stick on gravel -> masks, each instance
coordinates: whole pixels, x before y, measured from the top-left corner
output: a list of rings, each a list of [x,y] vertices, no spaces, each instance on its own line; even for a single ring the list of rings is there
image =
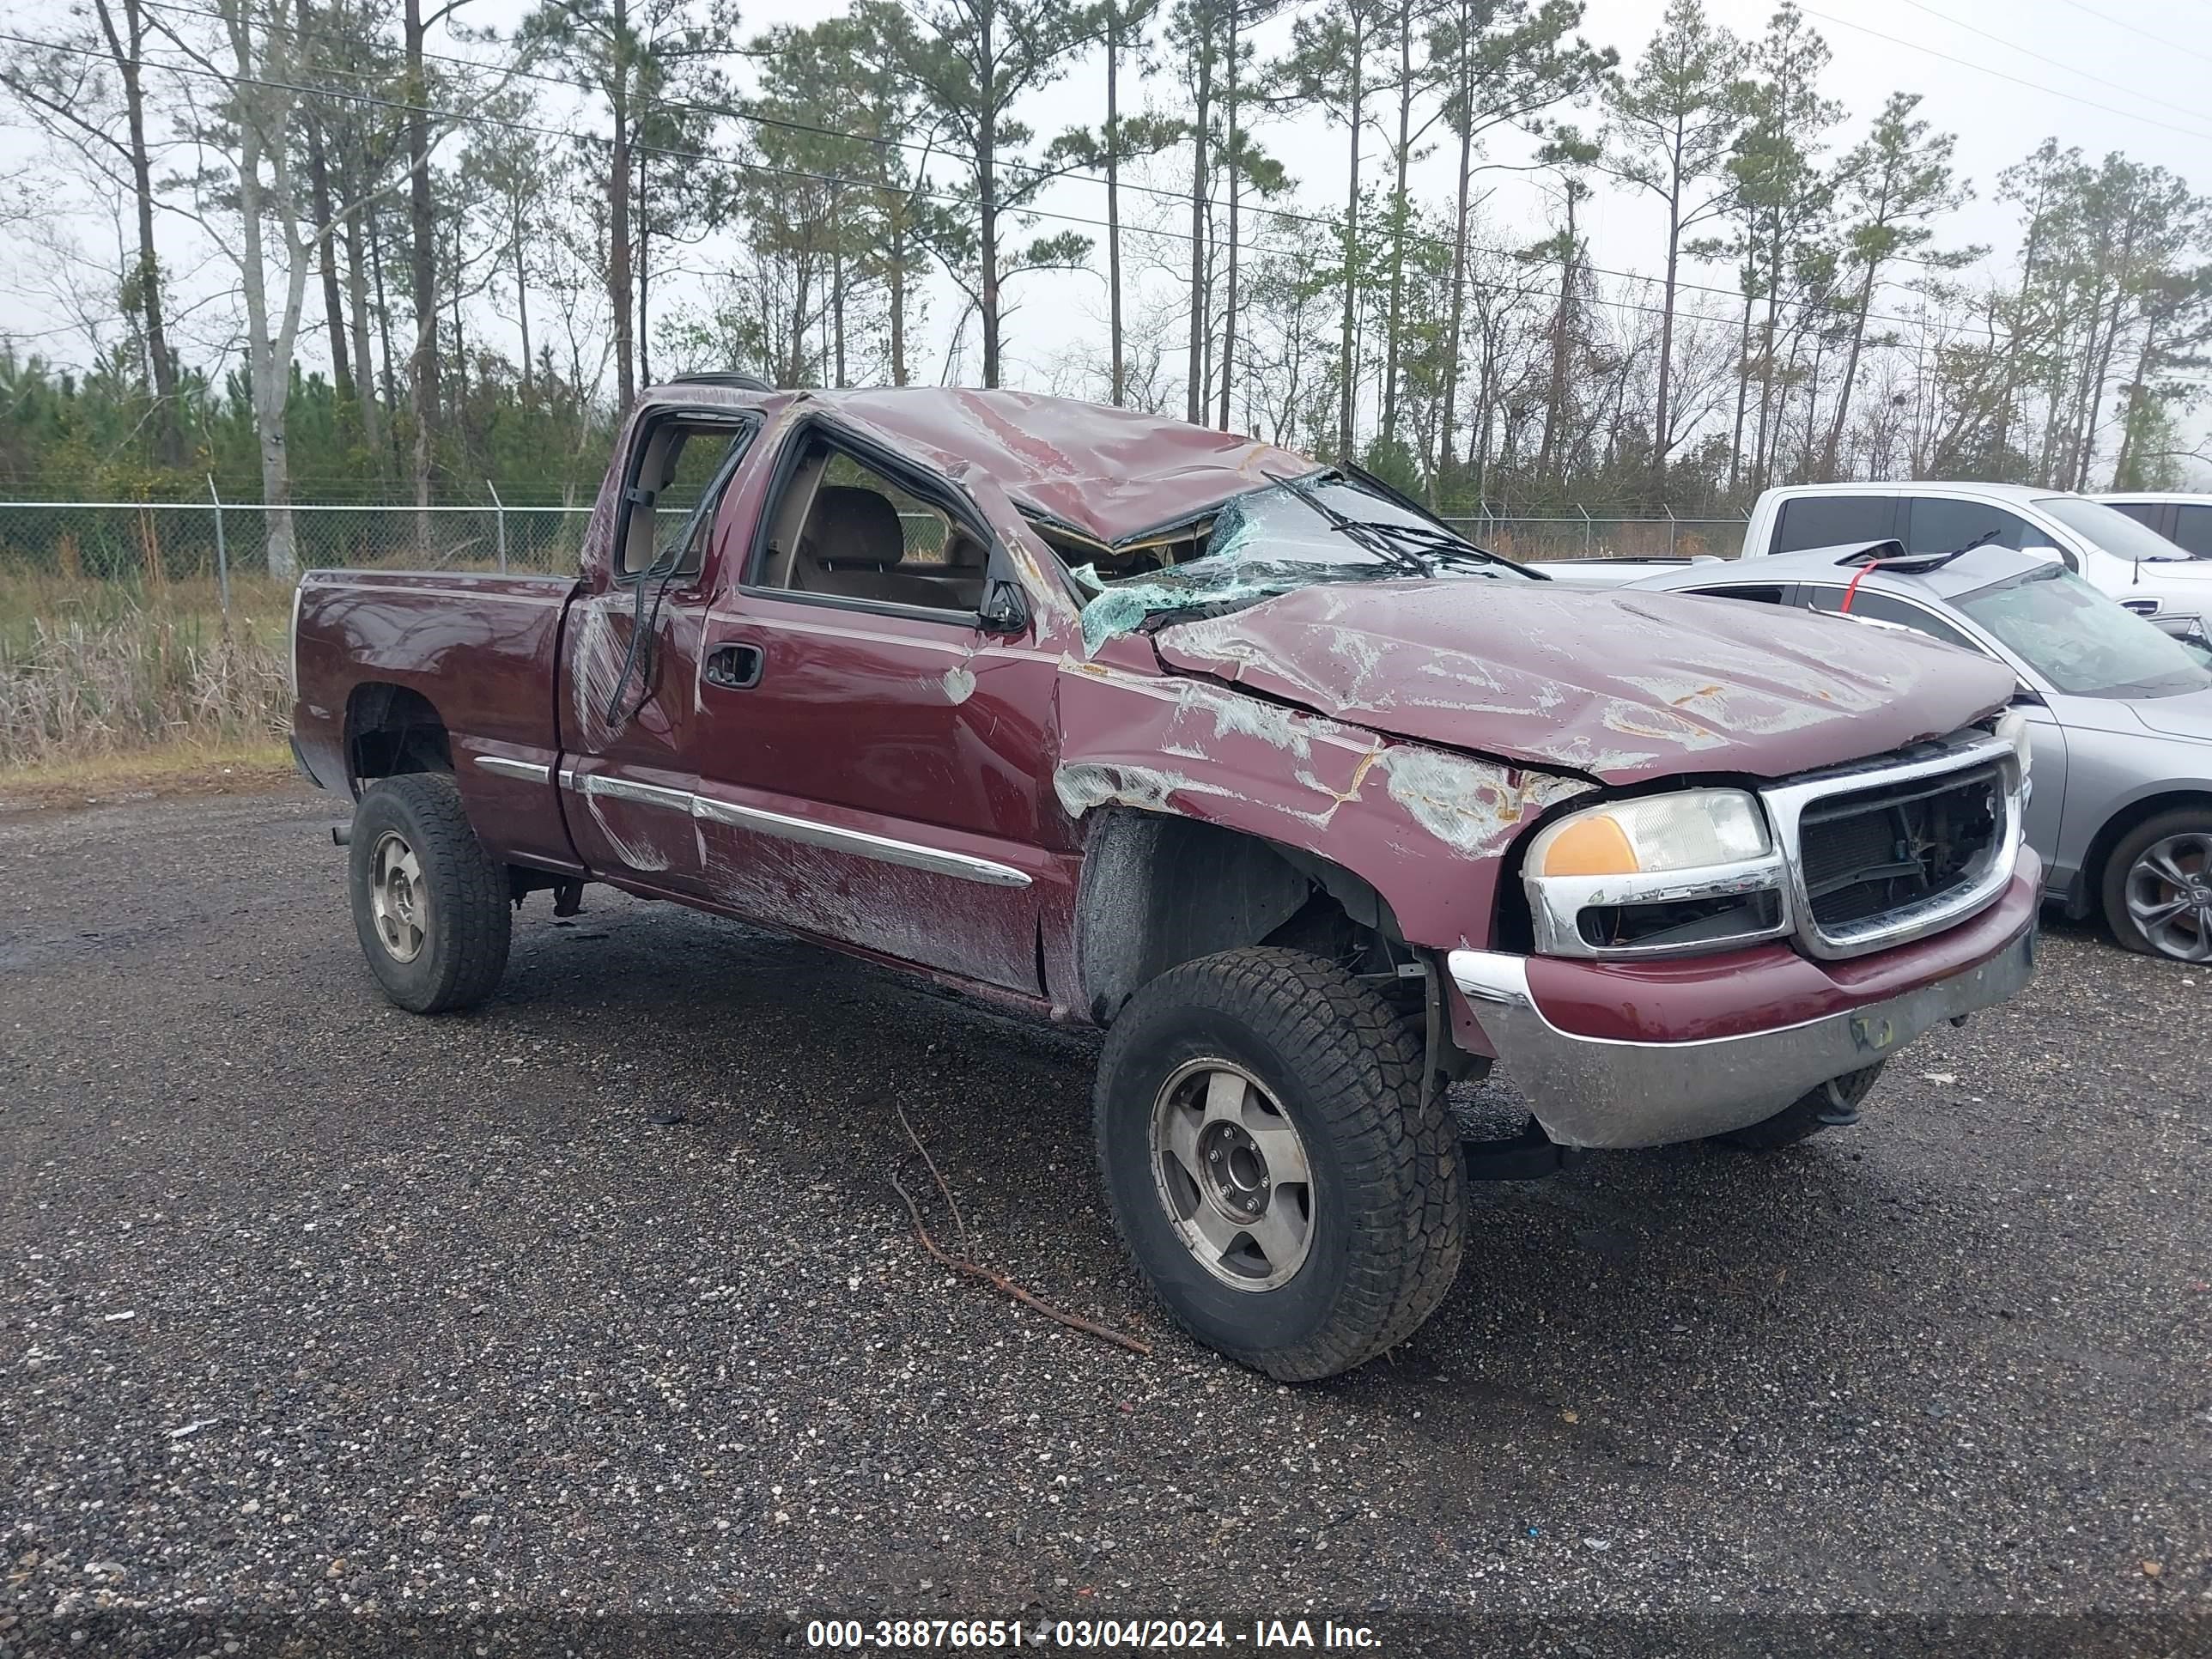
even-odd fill
[[[1055,1308],[1003,1274],[971,1260],[965,1224],[950,1188],[902,1108],[895,1100],[893,1109],[912,1147],[931,1175],[959,1231],[959,1255],[947,1253],[931,1235],[915,1200],[899,1179],[896,1167],[888,1179],[907,1209],[920,1242],[931,1258],[953,1271],[989,1285],[1023,1304],[1068,1328],[1087,1334],[1142,1356],[1149,1357],[1153,1352],[1151,1343]]]

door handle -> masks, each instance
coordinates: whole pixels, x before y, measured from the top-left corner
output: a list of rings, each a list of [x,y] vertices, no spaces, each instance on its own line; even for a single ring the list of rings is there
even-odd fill
[[[702,675],[706,683],[724,690],[747,690],[759,684],[764,664],[763,649],[752,644],[735,643],[716,647],[707,657]]]

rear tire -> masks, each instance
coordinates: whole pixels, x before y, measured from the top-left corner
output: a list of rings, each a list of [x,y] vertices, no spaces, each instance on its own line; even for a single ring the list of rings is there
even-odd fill
[[[1826,1129],[1839,1126],[1837,1100],[1831,1098],[1828,1084],[1812,1090],[1767,1119],[1711,1138],[1718,1142],[1745,1150],[1768,1151],[1797,1144]],[[1842,1106],[1852,1115],[1849,1121],[1856,1121],[1856,1109],[1872,1089],[1886,1062],[1880,1062],[1832,1080]]]
[[[2212,962],[2212,809],[2185,806],[2156,815],[2136,827],[2112,848],[2101,875],[2103,914],[2118,942],[2130,951],[2191,963]]]
[[[385,994],[395,1004],[416,1013],[434,1014],[471,1007],[489,995],[504,973],[511,940],[510,899],[504,868],[491,858],[472,829],[453,778],[444,773],[416,773],[372,782],[356,811],[348,857],[349,897],[362,951]]]
[[[1440,1097],[1424,1097],[1421,1046],[1391,1006],[1334,964],[1295,951],[1255,946],[1182,964],[1144,987],[1115,1019],[1105,1046],[1095,1093],[1095,1119],[1105,1190],[1121,1237],[1164,1304],[1199,1340],[1279,1380],[1312,1381],[1347,1370],[1407,1340],[1438,1306],[1455,1279],[1463,1246],[1467,1189],[1456,1132]]]

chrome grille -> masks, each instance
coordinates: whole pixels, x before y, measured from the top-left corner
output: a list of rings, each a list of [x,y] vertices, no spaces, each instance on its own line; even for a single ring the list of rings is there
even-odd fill
[[[1993,902],[2011,878],[2020,842],[2021,775],[2011,745],[1977,732],[1920,752],[1772,787],[1762,792],[1778,836],[1792,864],[1792,902],[1799,939],[1808,953],[1826,958],[1846,957],[1906,942],[1951,927]]]
[[[1942,896],[1970,884],[1998,842],[2002,817],[2000,780],[1994,767],[1959,776],[1839,795],[1809,807],[1800,820],[1799,854],[1810,916],[1824,930],[1869,922]]]

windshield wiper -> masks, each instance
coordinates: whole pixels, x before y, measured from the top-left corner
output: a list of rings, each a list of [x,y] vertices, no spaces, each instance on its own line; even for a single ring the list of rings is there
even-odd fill
[[[1426,577],[1434,574],[1411,553],[1398,547],[1395,542],[1377,534],[1373,526],[1349,518],[1320,498],[1304,481],[1281,475],[1269,474],[1270,478],[1310,507],[1332,526],[1385,564],[1401,574]]]
[[[1511,561],[1473,544],[1447,530],[1397,521],[1361,520],[1347,522],[1361,529],[1414,545],[1427,560],[1460,566],[1498,566],[1516,569],[1522,568]]]

